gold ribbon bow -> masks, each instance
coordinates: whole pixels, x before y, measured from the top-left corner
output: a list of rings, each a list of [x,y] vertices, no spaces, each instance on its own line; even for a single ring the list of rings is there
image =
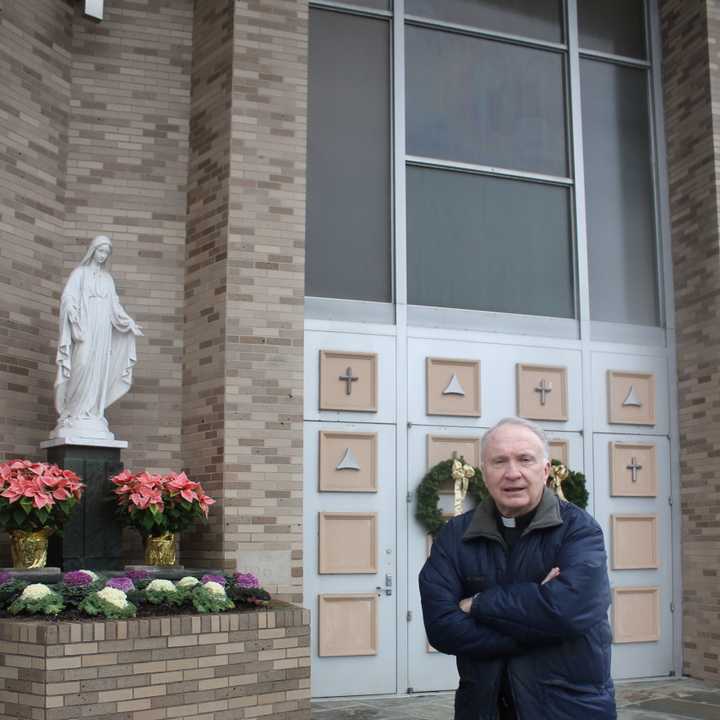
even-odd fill
[[[465,498],[469,488],[469,481],[475,474],[474,468],[468,464],[464,464],[459,460],[454,460],[452,467],[452,477],[454,481],[454,515],[457,516],[463,513],[463,507]]]
[[[548,480],[548,485],[553,489],[560,499],[566,500],[562,488],[562,483],[569,477],[569,471],[564,465],[560,464],[561,465],[551,465],[550,474]]]

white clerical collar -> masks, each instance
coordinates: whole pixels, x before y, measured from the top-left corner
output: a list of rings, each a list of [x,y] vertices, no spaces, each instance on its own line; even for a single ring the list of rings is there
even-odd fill
[[[515,528],[516,526],[516,519],[513,517],[507,518],[509,517],[500,516],[503,526],[507,528]]]

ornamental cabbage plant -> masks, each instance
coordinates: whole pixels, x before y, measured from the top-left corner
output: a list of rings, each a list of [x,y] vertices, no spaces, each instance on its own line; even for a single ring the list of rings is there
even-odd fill
[[[100,615],[110,619],[124,619],[134,617],[137,611],[136,606],[127,599],[126,593],[119,589],[107,586],[105,588],[89,594],[79,606],[80,610],[92,616]]]
[[[196,610],[200,613],[211,613],[222,612],[234,608],[234,604],[227,595],[225,589],[221,584],[211,581],[195,586],[191,593],[191,601]]]
[[[157,605],[165,604],[173,606],[179,606],[184,603],[187,597],[187,593],[185,589],[176,587],[172,580],[156,579],[150,582],[145,589],[144,593],[146,600],[152,604]]]
[[[62,596],[46,585],[39,583],[34,583],[26,586],[20,595],[8,608],[8,612],[13,615],[22,613],[31,614],[56,615],[61,612],[65,608]]]
[[[158,536],[168,533],[178,533],[190,529],[195,523],[207,520],[210,506],[216,502],[207,495],[200,484],[190,480],[184,472],[164,475],[152,474],[145,471],[135,473],[125,470],[112,478],[117,502],[120,521],[125,525],[136,528],[144,536]]]

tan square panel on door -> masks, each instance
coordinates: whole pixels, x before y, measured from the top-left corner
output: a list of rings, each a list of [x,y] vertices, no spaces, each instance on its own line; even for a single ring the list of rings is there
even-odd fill
[[[569,448],[569,444],[567,440],[553,439],[548,441],[551,458],[560,461],[563,465],[568,466]]]
[[[619,424],[648,425],[656,425],[656,406],[655,375],[651,373],[628,372],[608,370],[608,422]]]
[[[435,415],[480,417],[480,362],[475,360],[469,360],[434,358],[428,357],[426,363],[426,369],[427,415]]]
[[[377,654],[378,619],[377,607],[378,597],[375,593],[356,594],[322,594],[318,596],[319,600],[318,614],[319,618],[319,646],[318,653],[321,657],[344,656],[365,656]]]
[[[427,434],[427,464],[428,470],[439,462],[450,459],[461,458],[474,467],[479,467],[480,461],[480,437],[455,437]],[[440,494],[454,494],[454,484],[451,479],[446,485],[439,488]]]
[[[377,433],[319,431],[319,491],[324,492],[377,492]]]
[[[566,421],[568,417],[567,386],[567,368],[539,365],[522,364],[516,364],[517,373],[517,407],[518,415],[525,418],[537,420]]]
[[[610,452],[611,496],[642,497],[657,497],[657,477],[656,446],[651,443],[638,443],[612,442],[609,445]]]
[[[377,371],[378,357],[376,353],[361,353],[320,350],[320,410],[350,411],[359,412],[377,412]]]
[[[660,640],[660,592],[658,587],[619,587],[613,589],[612,613],[613,617],[613,642],[618,643],[648,642]]]
[[[649,569],[654,569],[659,567],[658,553],[657,516],[653,514],[642,515],[638,514],[613,514],[611,518],[612,552],[612,566],[614,570]]]
[[[321,512],[319,516],[319,574],[375,574],[377,570],[377,513]]]

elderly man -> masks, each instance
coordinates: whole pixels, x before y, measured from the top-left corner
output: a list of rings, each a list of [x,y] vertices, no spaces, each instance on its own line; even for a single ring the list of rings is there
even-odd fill
[[[450,520],[437,537],[419,579],[425,625],[430,643],[441,652],[456,655],[460,681],[455,700],[455,720],[546,720],[587,720],[616,718],[613,683],[610,677],[611,634],[607,617],[610,595],[602,530],[590,515],[559,498],[545,486],[550,470],[548,443],[542,430],[534,424],[518,418],[506,418],[489,430],[482,439],[482,472],[490,497],[474,510]]]

